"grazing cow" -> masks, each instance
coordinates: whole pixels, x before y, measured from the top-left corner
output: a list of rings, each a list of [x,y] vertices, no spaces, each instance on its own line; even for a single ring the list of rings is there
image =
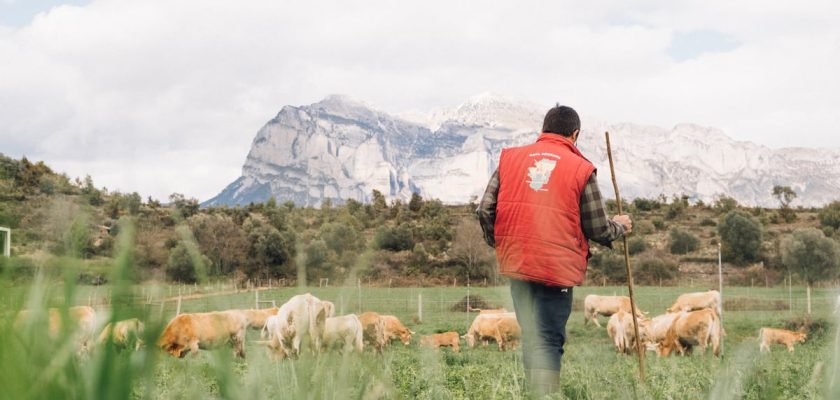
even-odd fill
[[[480,314],[476,316],[468,331],[463,337],[466,341],[469,347],[473,348],[476,344],[480,342],[486,347],[490,340],[496,340],[496,325],[499,320],[503,318],[512,318],[515,320],[515,313],[491,313],[489,314]]]
[[[400,339],[402,343],[406,346],[410,344],[411,336],[415,333],[404,326],[398,318],[392,315],[382,315],[384,326],[385,343],[388,345],[395,339]]]
[[[585,326],[591,320],[597,327],[601,326],[597,319],[598,315],[611,316],[619,311],[623,311],[627,313],[631,313],[631,305],[630,298],[626,296],[612,296],[586,295],[584,302],[584,322]],[[644,317],[644,314],[636,307],[636,314],[639,318]]]
[[[95,334],[96,326],[96,312],[92,307],[86,306],[74,306],[67,309],[66,317],[70,323],[66,325],[63,323],[65,315],[57,308],[48,308],[48,327],[47,331],[50,338],[55,339],[66,326],[67,331],[75,336],[78,344],[78,351],[80,354],[91,350]],[[17,329],[21,329],[25,324],[35,322],[32,321],[33,313],[29,310],[21,310],[17,316],[14,325]]]
[[[333,302],[322,300],[322,302],[323,306],[326,311],[326,316],[327,318],[334,317],[335,315],[335,307]]]
[[[720,351],[721,325],[717,313],[712,309],[706,309],[688,312],[683,311],[676,317],[666,333],[665,338],[657,349],[659,356],[668,356],[674,350],[679,351],[681,355],[690,354],[694,345],[698,345],[704,353],[707,347],[711,345],[714,356],[719,356]]]
[[[118,348],[126,348],[132,345],[137,352],[143,344],[141,337],[144,332],[144,324],[136,318],[118,321],[114,323],[108,323],[103,329],[98,339],[99,344],[103,344],[108,341],[112,343]]]
[[[712,309],[716,312],[718,317],[720,317],[721,313],[722,302],[720,293],[716,290],[710,290],[706,292],[700,292],[686,293],[679,296],[673,305],[666,309],[667,312],[672,313],[683,311],[691,311],[700,310],[706,308]]]
[[[797,332],[781,329],[762,327],[759,332],[760,352],[770,352],[770,344],[776,344],[785,345],[790,353],[794,351],[794,342],[804,343],[808,335],[804,332]]]
[[[346,351],[355,351],[361,353],[363,350],[363,330],[362,325],[358,317],[354,314],[350,314],[343,316],[326,318],[323,341],[323,349],[330,349],[339,346],[342,353]]]
[[[197,355],[199,349],[212,349],[230,343],[233,347],[235,357],[245,358],[244,343],[248,323],[246,317],[238,310],[200,313],[189,313],[177,315],[166,326],[157,343],[160,348],[177,358],[183,358],[189,351]]]
[[[265,326],[267,319],[272,316],[277,314],[280,308],[276,307],[271,307],[273,308],[261,309],[245,309],[239,310],[245,316],[248,323],[249,328],[256,330],[263,330]]]
[[[459,353],[460,349],[459,344],[460,338],[457,332],[445,332],[421,337],[420,344],[422,346],[431,348],[436,350],[441,347],[452,347],[454,352]]]
[[[609,319],[606,328],[608,334],[613,341],[613,343],[617,352],[622,353],[627,352],[627,336],[625,330],[625,326],[624,321],[625,317],[630,315],[620,310],[619,312],[612,314]]]
[[[294,296],[281,306],[277,314],[268,318],[266,322],[266,329],[269,338],[268,347],[279,359],[299,357],[300,353],[301,343],[304,337],[308,338],[311,350],[315,355],[320,351],[326,317],[326,312],[321,301],[307,292],[306,294]]]
[[[363,329],[363,337],[364,341],[372,346],[378,354],[382,354],[383,349],[386,344],[385,331],[385,322],[380,314],[373,312],[365,312],[359,316]]]
[[[667,313],[655,317],[649,320],[640,321],[640,334],[646,344],[648,350],[656,350],[661,342],[665,339],[667,332],[670,328],[673,322],[681,313]]]
[[[503,351],[515,349],[518,345],[521,337],[521,328],[516,319],[515,316],[503,316],[497,320],[494,331],[496,340],[500,351]]]

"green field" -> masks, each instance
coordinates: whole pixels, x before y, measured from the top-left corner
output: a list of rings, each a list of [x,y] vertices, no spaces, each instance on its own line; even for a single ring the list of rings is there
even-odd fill
[[[22,299],[28,299],[30,308],[64,303],[83,304],[115,292],[112,306],[122,317],[139,316],[148,322],[147,341],[152,342],[164,323],[175,314],[176,301],[144,303],[141,299],[168,297],[170,287],[77,287],[36,285],[4,288],[5,317],[0,332],[1,398],[297,398],[326,399],[422,398],[445,399],[523,398],[525,394],[520,352],[500,352],[494,347],[435,352],[418,347],[416,337],[408,347],[395,343],[381,358],[368,351],[363,355],[324,354],[317,358],[307,354],[297,361],[276,362],[269,358],[265,348],[255,343],[259,333],[249,331],[246,360],[234,360],[229,350],[202,351],[197,357],[174,360],[151,346],[137,353],[99,348],[90,356],[77,357],[69,340],[50,341],[43,332],[15,332],[9,324]],[[727,332],[724,358],[716,359],[709,354],[660,359],[648,352],[646,383],[638,383],[636,358],[614,353],[604,328],[584,325],[579,305],[586,294],[623,294],[625,287],[582,287],[575,290],[575,308],[568,325],[568,340],[562,375],[562,398],[585,399],[657,398],[666,399],[735,398],[762,399],[838,398],[826,389],[833,371],[833,328],[816,332],[791,355],[778,346],[771,354],[759,354],[756,337],[759,326],[783,326],[785,320],[805,315],[804,289],[793,288],[793,311],[788,310],[788,290],[784,288],[725,288],[724,324]],[[285,288],[260,291],[260,300],[281,303],[293,295],[307,291],[336,303],[337,311],[347,313],[370,310],[395,315],[419,334],[453,330],[464,333],[475,314],[449,311],[451,306],[467,295],[467,288],[362,288]],[[181,312],[191,312],[254,307],[254,291],[227,294],[207,293],[225,288],[209,285],[182,302]],[[653,315],[660,313],[679,294],[704,288],[644,287],[637,288],[639,306]],[[830,320],[834,290],[818,289],[812,294],[814,320]],[[470,293],[495,305],[511,307],[507,287],[471,288]],[[418,300],[423,302],[422,322],[418,320]],[[97,305],[97,312],[104,317],[108,307]]]

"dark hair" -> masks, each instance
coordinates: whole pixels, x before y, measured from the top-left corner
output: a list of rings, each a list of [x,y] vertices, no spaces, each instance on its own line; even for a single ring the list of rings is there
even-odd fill
[[[570,137],[574,131],[579,130],[581,125],[579,116],[575,110],[566,106],[562,106],[558,105],[552,108],[546,113],[542,130],[542,132],[558,134],[566,137]]]

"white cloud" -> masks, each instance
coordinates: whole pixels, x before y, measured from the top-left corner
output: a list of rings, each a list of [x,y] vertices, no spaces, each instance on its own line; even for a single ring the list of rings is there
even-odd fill
[[[809,3],[807,8],[796,2],[637,2],[619,9],[611,2],[599,1],[583,6],[569,2],[367,2],[339,1],[300,2],[252,1],[247,2],[135,0],[100,0],[83,7],[61,6],[39,16],[22,28],[0,27],[0,152],[42,159],[72,175],[91,174],[99,185],[164,198],[174,190],[206,200],[236,177],[256,131],[285,104],[309,104],[331,93],[346,93],[392,112],[455,105],[475,94],[491,90],[551,105],[558,100],[605,120],[670,125],[685,121],[720,127],[733,137],[774,146],[840,146],[837,111],[840,106],[840,30],[837,26],[838,5],[833,2]],[[714,31],[738,41],[739,47],[678,62],[666,54],[677,32]]]

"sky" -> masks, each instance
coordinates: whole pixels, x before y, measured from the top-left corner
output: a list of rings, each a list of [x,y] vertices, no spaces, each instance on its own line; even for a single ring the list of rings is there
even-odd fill
[[[206,201],[238,177],[256,131],[286,105],[312,104],[332,93],[345,94],[392,113],[453,107],[480,93],[493,92],[551,107],[557,101],[603,121],[636,123],[667,127],[686,122],[721,128],[731,137],[774,147],[840,148],[840,2],[834,1],[552,1],[339,1],[93,0],[86,1],[0,0],[0,154],[43,161],[72,177],[91,175],[97,185],[165,200],[174,191]]]

